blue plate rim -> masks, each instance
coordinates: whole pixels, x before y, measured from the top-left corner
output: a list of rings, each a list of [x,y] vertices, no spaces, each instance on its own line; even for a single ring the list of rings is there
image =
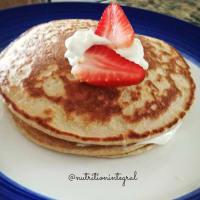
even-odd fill
[[[0,195],[4,195],[6,197],[5,195],[11,195],[12,197],[17,195],[21,195],[16,199],[21,200],[55,200],[52,198],[48,197],[43,194],[40,194],[21,185],[11,179],[1,172],[0,173],[0,185],[4,191],[3,190],[3,194],[0,189]],[[191,192],[182,196],[178,197],[175,199],[173,200],[195,200],[195,199],[200,197],[200,187],[196,189],[195,189]]]
[[[28,198],[30,200],[53,200],[53,199],[42,194],[40,194],[19,184],[10,178],[0,171],[0,184],[1,188],[0,191],[0,195],[2,195],[2,197],[16,197],[17,194],[18,199],[25,200]],[[103,5],[104,7],[108,4],[102,4],[91,2],[75,2],[71,1],[73,2],[67,2],[45,3],[41,3],[30,5],[19,6],[11,8],[3,9],[5,10],[0,11],[0,14],[8,12],[12,12],[24,8],[36,7],[47,6],[54,4],[55,5],[62,6],[62,4],[72,5],[76,6],[81,5],[99,5],[97,6]],[[147,13],[151,13],[151,15],[161,16],[167,19],[171,20],[175,23],[181,23],[182,26],[186,26],[193,29],[192,30],[193,32],[197,31],[200,35],[200,28],[197,26],[179,19],[166,15],[147,10],[139,8],[137,8],[126,6],[122,6],[125,10],[129,9],[136,10]],[[192,199],[194,200],[198,198],[199,200],[200,196],[200,187],[199,187],[194,190],[182,196],[176,198],[175,200],[188,200]],[[193,56],[189,55],[180,49],[178,50],[188,59],[199,66],[200,68],[200,58],[194,58]],[[11,196],[6,196],[8,194]]]

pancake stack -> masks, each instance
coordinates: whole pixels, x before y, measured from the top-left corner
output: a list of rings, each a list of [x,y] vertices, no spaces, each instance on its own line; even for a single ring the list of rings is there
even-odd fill
[[[191,75],[189,67],[180,54],[171,46],[163,41],[153,38],[141,35],[136,35],[141,41],[144,48],[144,56],[149,65],[144,81],[137,85],[118,87],[104,87],[94,86],[76,81],[71,73],[71,67],[68,61],[64,56],[66,51],[65,40],[69,37],[76,31],[82,29],[95,29],[98,22],[91,20],[74,20],[58,20],[36,26],[25,32],[5,49],[0,55],[0,86],[1,94],[20,132],[35,143],[47,148],[64,153],[113,158],[139,154],[156,146],[154,143],[142,144],[142,142],[166,133],[177,125],[189,110],[193,102],[194,97],[195,85]]]

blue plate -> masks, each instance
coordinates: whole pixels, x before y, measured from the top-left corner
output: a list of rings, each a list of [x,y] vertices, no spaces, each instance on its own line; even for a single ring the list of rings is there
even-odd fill
[[[95,3],[74,3],[70,2],[70,3],[37,4],[29,6],[25,6],[4,10],[0,12],[0,51],[4,49],[7,45],[22,33],[31,27],[35,25],[57,19],[71,18],[94,19],[100,19],[102,12],[107,5]],[[186,57],[199,66],[200,60],[200,30],[198,27],[171,17],[148,11],[130,7],[123,7],[130,21],[133,25],[135,32],[146,35],[152,36],[163,40],[173,45],[177,49]],[[27,189],[10,179],[0,172],[0,200],[22,200],[50,199]],[[179,200],[200,199],[200,189],[199,189],[177,199]]]

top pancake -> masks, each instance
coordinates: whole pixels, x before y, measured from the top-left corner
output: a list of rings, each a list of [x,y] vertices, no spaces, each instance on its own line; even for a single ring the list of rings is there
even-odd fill
[[[7,47],[0,55],[0,75],[1,93],[12,112],[31,126],[40,130],[52,136],[71,141],[86,143],[108,145],[130,143],[141,141],[162,133],[173,127],[185,114],[189,109],[193,101],[194,95],[195,85],[190,72],[189,67],[180,54],[174,48],[163,41],[145,36],[137,35],[136,37],[140,39],[143,45],[145,58],[149,64],[149,68],[146,76],[143,82],[137,85],[122,87],[102,87],[92,86],[84,83],[80,83],[74,79],[70,72],[71,68],[67,60],[64,56],[66,50],[64,41],[78,29],[96,28],[97,22],[90,20],[58,20],[36,26],[27,31]]]

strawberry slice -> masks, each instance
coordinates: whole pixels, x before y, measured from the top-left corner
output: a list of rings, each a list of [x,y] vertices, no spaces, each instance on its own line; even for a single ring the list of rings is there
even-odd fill
[[[78,64],[73,67],[71,73],[78,79],[82,82],[86,82],[93,85],[104,86],[125,86],[140,83],[144,78],[145,74],[145,70],[137,64],[126,59],[122,57],[110,48],[104,45],[95,45],[86,50],[83,56],[80,60]]]
[[[95,34],[106,38],[112,42],[112,48],[122,48],[129,47],[132,43],[134,39],[134,31],[130,23],[122,9],[117,3],[111,3],[105,10],[101,18],[95,31]]]

